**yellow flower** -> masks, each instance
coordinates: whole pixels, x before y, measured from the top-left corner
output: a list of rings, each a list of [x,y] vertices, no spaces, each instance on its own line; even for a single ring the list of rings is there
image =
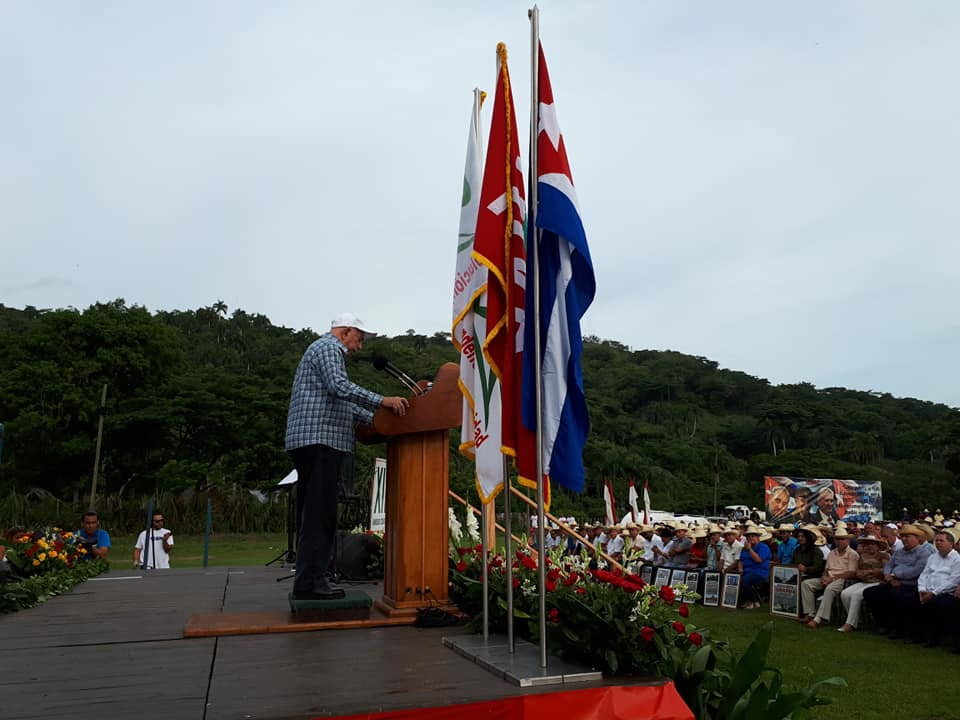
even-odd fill
[[[55,550],[50,550],[49,555],[52,558],[56,558],[58,555],[57,551],[54,549]]]
[[[46,553],[39,553],[39,555],[37,557],[40,562],[43,562],[46,558]]]
[[[35,567],[40,565],[40,561],[36,559],[35,558],[32,562],[32,565]]]
[[[39,546],[44,549],[48,549],[49,547],[48,543],[44,539],[40,539],[38,542]]]
[[[19,538],[18,542],[21,543],[27,543],[31,542],[31,539],[29,535],[24,535]]]
[[[69,531],[62,534],[64,539],[69,539],[73,538],[74,534],[72,532]]]
[[[85,547],[81,546],[79,549],[79,553],[82,554],[87,554],[87,551]]]

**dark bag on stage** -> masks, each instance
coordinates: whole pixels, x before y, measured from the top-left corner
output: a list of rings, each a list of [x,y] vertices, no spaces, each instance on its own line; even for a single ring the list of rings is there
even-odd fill
[[[445,611],[438,607],[425,607],[417,609],[416,619],[414,624],[418,627],[428,628],[447,627],[459,625],[460,621],[459,618]]]

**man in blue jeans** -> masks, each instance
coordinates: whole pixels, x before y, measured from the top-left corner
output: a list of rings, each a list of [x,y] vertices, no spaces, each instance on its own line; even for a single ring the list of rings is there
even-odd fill
[[[387,407],[398,415],[405,415],[409,400],[399,397],[385,397],[352,383],[346,374],[345,359],[348,354],[361,349],[366,336],[371,334],[361,320],[351,313],[343,313],[332,321],[330,331],[311,344],[302,357],[295,376],[288,413],[285,446],[297,469],[301,512],[293,593],[297,600],[323,600],[343,598],[343,591],[331,587],[326,576],[336,536],[338,485],[344,465],[350,460],[355,446],[355,429],[358,424],[372,425],[374,408]]]

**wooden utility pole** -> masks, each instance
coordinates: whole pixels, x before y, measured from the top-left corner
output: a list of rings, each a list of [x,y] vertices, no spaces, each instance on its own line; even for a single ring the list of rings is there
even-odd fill
[[[89,509],[94,511],[96,507],[96,495],[101,449],[103,427],[106,404],[107,389],[107,385],[105,382],[102,389],[101,403],[99,415],[98,430],[95,455],[95,461],[93,470]]]

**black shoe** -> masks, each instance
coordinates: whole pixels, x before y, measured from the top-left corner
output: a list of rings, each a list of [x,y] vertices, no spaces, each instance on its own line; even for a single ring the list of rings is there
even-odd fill
[[[333,600],[345,598],[345,592],[341,589],[328,588],[323,590],[310,592],[294,592],[293,596],[295,600]]]

